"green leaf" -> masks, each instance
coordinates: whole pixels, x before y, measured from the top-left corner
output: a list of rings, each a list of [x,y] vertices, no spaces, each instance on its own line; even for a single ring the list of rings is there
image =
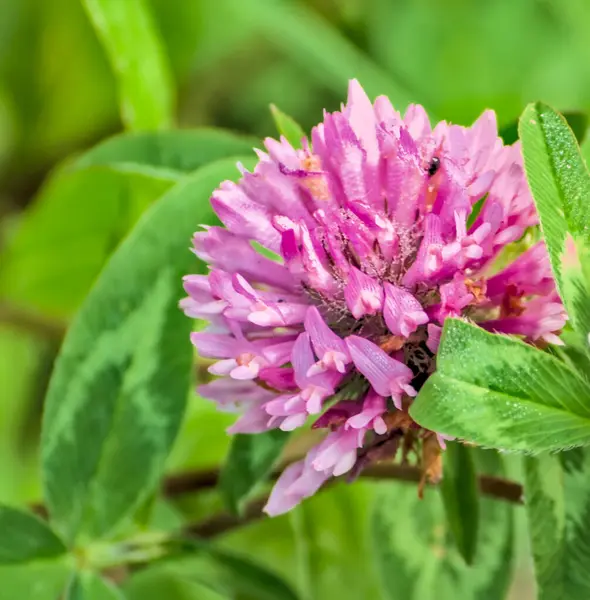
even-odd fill
[[[84,532],[92,537],[100,537],[113,529],[134,511],[156,486],[183,415],[190,378],[192,351],[188,338],[193,323],[177,308],[178,300],[183,296],[181,279],[184,274],[197,271],[200,267],[186,247],[197,225],[210,219],[209,195],[219,182],[238,174],[234,160],[228,159],[204,167],[172,189],[151,208],[109,261],[66,336],[49,387],[42,429],[42,475],[46,500],[52,519],[69,540]]]
[[[112,584],[105,580],[97,574],[89,571],[74,573],[67,587],[64,600],[124,600],[124,596],[122,592]]]
[[[302,140],[307,136],[299,124],[291,117],[280,110],[274,104],[270,104],[270,109],[277,129],[280,135],[284,136],[293,147],[297,149],[302,147]]]
[[[227,5],[245,23],[254,22],[264,36],[322,85],[331,88],[340,98],[345,91],[348,81],[357,76],[370,98],[382,94],[387,95],[396,108],[401,109],[414,100],[413,94],[375,63],[318,14],[301,4],[283,0],[258,0],[246,3],[241,0],[226,0]]]
[[[184,551],[200,555],[201,561],[197,562],[190,561],[186,562],[191,578],[202,585],[230,597],[238,597],[242,600],[297,600],[298,596],[279,576],[254,562],[237,554],[220,549],[210,544],[194,539],[183,539],[181,543]]]
[[[150,204],[177,181],[177,177],[148,174],[141,170],[122,172],[110,167],[96,167],[75,172],[61,171],[52,176],[32,205],[26,211],[16,233],[5,252],[0,270],[0,295],[4,300],[54,318],[67,319],[77,310],[110,254],[146,208]]]
[[[477,477],[471,449],[459,443],[452,442],[447,444],[447,448],[443,456],[443,478],[440,489],[449,529],[452,534],[459,552],[467,564],[472,564],[476,553],[479,522],[479,503]]]
[[[280,430],[270,430],[266,432],[252,435],[238,434],[233,437],[228,457],[220,475],[220,485],[222,493],[229,508],[236,513],[241,513],[245,504],[252,496],[262,483],[266,481],[290,435]]]
[[[248,153],[256,143],[255,139],[239,136],[220,129],[200,129],[196,130],[122,134],[106,140],[54,174],[45,185],[33,204],[25,213],[5,253],[0,269],[0,297],[9,302],[52,317],[67,318],[79,307],[108,257],[146,208],[157,198],[187,174],[212,161]]]
[[[121,134],[107,139],[82,155],[72,164],[76,168],[83,168],[91,166],[108,166],[119,170],[132,168],[153,169],[157,172],[161,169],[177,178],[184,174],[189,173],[206,164],[220,159],[249,153],[257,143],[257,139],[238,135],[222,129],[201,128],[192,130],[178,130],[155,132],[141,132]]]
[[[127,128],[137,130],[149,130],[167,128],[172,124],[175,101],[172,76],[155,26],[146,0],[83,0],[83,4],[108,56],[118,81],[121,117]]]
[[[60,598],[68,579],[71,566],[66,564],[65,560],[46,560],[10,566],[0,567],[0,580],[2,584],[0,588],[0,600],[55,600]]]
[[[416,487],[405,484],[388,482],[380,484],[374,508],[372,531],[373,544],[385,599],[392,600],[504,600],[512,576],[514,553],[514,537],[513,508],[507,504],[488,499],[481,499],[481,513],[487,515],[481,524],[478,537],[478,548],[473,566],[468,567],[453,545],[449,545],[449,532],[442,501],[437,489],[428,489],[423,500],[418,499]],[[500,459],[496,457],[496,462],[500,469]]]
[[[351,485],[340,483],[304,501],[286,516],[290,521],[295,539],[295,557],[289,562],[298,566],[294,574],[303,598],[307,600],[322,600],[326,598],[337,598],[341,600],[356,600],[360,598],[380,598],[373,556],[373,547],[369,539],[369,509],[372,505],[374,486],[363,481],[358,481]]]
[[[557,285],[574,328],[586,342],[590,327],[590,281],[587,269],[590,256],[590,176],[580,152],[574,135],[563,117],[541,102],[527,106],[520,120],[519,130],[522,143],[525,168],[528,182],[535,201]]]
[[[49,526],[34,515],[6,506],[0,506],[0,564],[24,563],[40,559],[45,559],[60,556],[66,552],[65,546]]]
[[[576,449],[559,455],[543,455],[537,458],[529,457],[525,458],[525,495],[531,541],[540,600],[583,600],[590,597],[590,574],[587,567],[590,557],[590,546],[588,542],[588,531],[590,527],[590,452],[586,449]]]
[[[411,416],[424,427],[485,446],[514,451],[536,452],[569,448],[590,443],[590,385],[570,367],[556,358],[516,339],[489,333],[478,327],[455,319],[446,319],[437,359],[437,370],[426,382],[410,409]]]
[[[196,583],[189,572],[183,572],[178,568],[166,565],[166,566],[155,565],[138,571],[131,576],[124,584],[125,598],[129,600],[229,600],[227,595],[218,593],[205,586]]]

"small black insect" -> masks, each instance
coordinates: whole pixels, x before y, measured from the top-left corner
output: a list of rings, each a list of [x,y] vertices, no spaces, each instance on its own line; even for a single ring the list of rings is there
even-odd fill
[[[437,156],[433,157],[429,165],[427,170],[429,177],[431,177],[435,175],[439,169],[440,167],[440,160]]]

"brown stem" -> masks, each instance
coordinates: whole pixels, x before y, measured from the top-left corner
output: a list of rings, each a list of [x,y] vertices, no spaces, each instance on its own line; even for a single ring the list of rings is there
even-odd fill
[[[58,320],[49,318],[34,312],[2,302],[0,302],[0,323],[4,323],[25,331],[56,341],[61,341],[65,333],[66,328],[66,324]]]
[[[165,481],[163,487],[164,494],[170,498],[216,487],[219,475],[219,471],[213,469],[208,471],[195,471],[169,476]],[[521,485],[516,482],[488,475],[480,475],[479,480],[480,493],[485,496],[518,504],[523,504],[523,490]],[[385,464],[374,464],[367,467],[359,475],[364,478],[383,480],[396,480],[415,483],[419,483],[422,477],[422,471],[417,467],[407,465]],[[272,478],[276,480],[282,468],[273,473]]]
[[[183,532],[187,535],[208,538],[216,537],[233,529],[257,521],[265,516],[262,510],[268,497],[262,497],[254,500],[247,505],[243,516],[239,517],[228,513],[215,515],[199,523],[187,526]],[[187,473],[169,477],[164,484],[164,493],[171,498],[176,496],[214,487],[217,483],[218,471],[212,471]],[[517,504],[523,504],[523,489],[520,483],[488,475],[481,475],[478,480],[480,492],[484,496]],[[419,468],[407,465],[383,464],[377,464],[366,467],[360,477],[377,480],[394,480],[415,483],[419,483],[423,475]],[[273,474],[273,479],[278,478],[279,470]]]

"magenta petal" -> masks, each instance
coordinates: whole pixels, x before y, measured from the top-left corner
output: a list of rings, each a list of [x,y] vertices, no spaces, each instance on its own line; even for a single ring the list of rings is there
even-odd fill
[[[348,307],[354,317],[358,319],[367,314],[375,314],[381,311],[383,303],[383,290],[378,282],[354,267],[351,267],[349,272],[348,281],[344,291],[345,299]]]
[[[409,385],[413,377],[411,369],[402,363],[392,358],[371,341],[357,336],[350,336],[346,340],[353,362],[357,368],[369,381],[374,390],[380,395],[385,397],[394,396],[402,397],[403,386]]]
[[[418,300],[413,295],[402,288],[393,285],[389,283],[384,283],[385,297],[384,310],[383,312],[385,321],[390,331],[395,335],[400,335],[407,338],[412,333],[421,325],[427,323],[429,319]]]

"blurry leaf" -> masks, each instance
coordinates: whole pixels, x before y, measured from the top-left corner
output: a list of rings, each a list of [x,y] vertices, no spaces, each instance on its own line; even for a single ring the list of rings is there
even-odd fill
[[[449,530],[453,537],[460,554],[468,565],[472,564],[476,552],[479,523],[479,502],[477,477],[471,449],[458,442],[449,442],[443,456],[443,478],[440,489]]]
[[[125,134],[111,138],[93,148],[54,175],[44,187],[34,204],[27,210],[6,252],[0,268],[0,296],[14,303],[52,316],[69,317],[78,308],[108,257],[148,205],[188,173],[214,160],[248,153],[256,142],[252,139],[213,129]]]
[[[284,136],[287,140],[294,148],[298,149],[302,147],[302,139],[306,137],[305,133],[299,124],[291,117],[280,110],[275,105],[271,104],[270,108],[275,124],[280,135]]]
[[[200,128],[192,130],[175,130],[171,131],[130,133],[119,135],[106,140],[85,153],[75,161],[73,167],[78,168],[93,166],[108,166],[119,169],[137,168],[150,169],[162,169],[166,172],[170,171],[177,177],[184,173],[188,173],[208,163],[219,159],[246,154],[257,144],[257,139],[237,135],[221,129]]]
[[[52,561],[44,560],[36,563],[29,563],[16,566],[0,567],[0,600],[55,600],[59,598],[68,580],[70,568],[64,561]]]
[[[256,491],[260,484],[264,483],[270,474],[273,466],[277,461],[289,437],[288,433],[275,429],[257,434],[238,434],[233,436],[229,454],[220,475],[220,487],[226,502],[231,510],[236,513],[241,513],[245,503]]]
[[[551,108],[541,103],[528,105],[521,118],[519,128],[522,143],[525,168],[528,182],[535,201],[557,285],[562,299],[575,329],[586,344],[590,331],[590,275],[588,271],[590,256],[590,174],[581,156],[574,135],[563,118]]]
[[[185,551],[203,554],[209,559],[203,568],[195,568],[191,565],[188,571],[197,582],[220,593],[226,594],[230,597],[237,597],[241,600],[297,600],[298,596],[280,577],[263,567],[251,561],[236,554],[227,552],[207,543],[185,538],[182,542]]]
[[[254,22],[265,37],[284,52],[292,61],[297,63],[321,84],[330,88],[340,97],[344,98],[348,81],[353,78],[358,78],[369,96],[387,95],[396,108],[405,107],[414,99],[412,93],[396,82],[393,77],[382,69],[320,16],[300,3],[283,0],[259,0],[247,3],[242,0],[224,0],[245,23]]]
[[[84,571],[73,575],[67,587],[64,600],[124,600],[124,596],[122,592],[113,585],[105,580],[97,574],[89,571]]]
[[[228,600],[228,596],[215,592],[201,585],[190,579],[190,573],[184,573],[168,565],[164,566],[157,565],[141,570],[132,575],[125,583],[124,590],[126,600]]]
[[[36,516],[7,506],[0,506],[0,564],[21,563],[60,556],[66,552],[65,546],[50,528]]]
[[[526,475],[525,494],[531,541],[540,600],[584,600],[590,596],[590,573],[587,568],[590,558],[590,547],[588,543],[588,531],[590,527],[590,454],[587,449],[577,449],[558,455],[543,455],[537,458],[525,457],[525,471]]]
[[[198,223],[206,222],[211,209],[207,200],[212,190],[221,180],[238,175],[234,160],[228,159],[204,167],[177,185],[146,213],[139,224],[111,258],[68,332],[55,368],[47,396],[42,435],[42,467],[46,501],[52,518],[68,539],[76,538],[82,531],[98,538],[113,529],[135,509],[156,486],[183,415],[190,378],[192,351],[188,338],[193,323],[177,308],[178,301],[182,296],[181,277],[199,268],[186,247]]]
[[[419,500],[415,486],[389,482],[380,484],[374,508],[373,527],[373,546],[375,550],[385,598],[393,600],[504,600],[512,575],[514,554],[513,547],[514,529],[512,508],[509,504],[481,498],[481,511],[486,517],[481,524],[478,537],[478,548],[473,566],[468,567],[450,541],[443,505],[437,490],[428,488],[424,500]]]
[[[173,82],[157,31],[145,0],[84,0],[83,3],[94,26],[101,40],[118,79],[120,100],[121,117],[128,128],[138,130],[167,128],[172,124],[174,107],[174,95]]]
[[[340,600],[356,600],[360,598],[380,598],[368,534],[368,511],[372,498],[372,488],[357,480],[354,485],[340,484],[305,501],[288,515],[295,535],[297,571],[295,575],[305,600],[322,600],[326,598],[336,598]]]
[[[514,451],[536,452],[569,448],[590,443],[590,385],[567,365],[556,358],[518,340],[485,331],[476,326],[454,319],[446,319],[437,358],[437,370],[426,382],[410,409],[411,416],[424,427],[484,446]]]
[[[176,182],[177,177],[147,175],[144,170],[120,172],[110,167],[95,167],[74,172],[60,171],[49,180],[34,203],[22,217],[22,221],[5,254],[0,271],[0,294],[4,299],[54,317],[69,317],[77,310],[108,257],[148,205]]]
[[[524,101],[542,98],[556,106],[585,110],[589,107],[590,73],[588,69],[587,36],[590,8],[585,0],[563,2],[528,0],[517,2],[507,0],[479,3],[468,0],[407,2],[387,0],[370,0],[366,11],[366,43],[372,56],[414,92],[414,100],[428,105],[443,118],[455,123],[470,124],[486,107],[496,110],[500,124],[510,123],[520,115]],[[576,19],[569,21],[563,16],[576,5],[584,7]],[[574,35],[574,23],[579,33]]]

